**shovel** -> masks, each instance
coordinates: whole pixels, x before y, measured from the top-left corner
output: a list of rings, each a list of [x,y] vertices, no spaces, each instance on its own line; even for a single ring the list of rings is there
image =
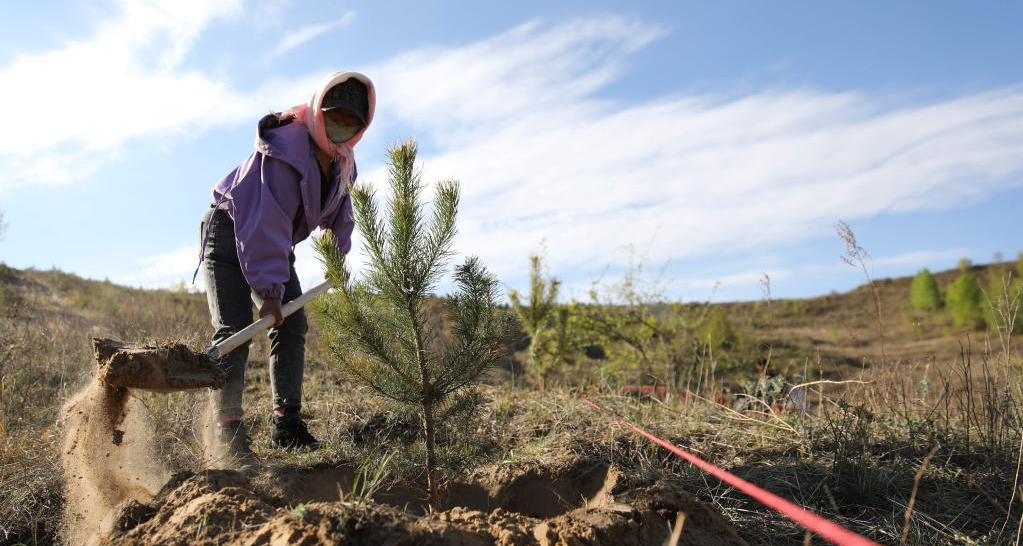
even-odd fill
[[[229,353],[272,325],[275,319],[272,315],[267,315],[219,343],[213,345],[200,354],[179,343],[167,343],[156,345],[132,346],[110,339],[93,338],[98,380],[109,386],[163,392],[169,392],[207,387],[217,389],[222,387],[226,379],[224,371],[217,365],[216,360]],[[330,283],[325,281],[282,306],[282,316],[287,317],[330,288]]]

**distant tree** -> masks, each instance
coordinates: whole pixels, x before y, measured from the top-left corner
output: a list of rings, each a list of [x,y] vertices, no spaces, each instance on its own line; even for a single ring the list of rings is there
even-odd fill
[[[917,273],[913,279],[911,286],[911,304],[914,309],[928,311],[937,311],[942,305],[942,300],[940,291],[937,283],[933,276],[926,268]]]
[[[423,184],[415,164],[417,144],[409,140],[388,150],[391,195],[386,208],[390,218],[382,218],[373,193],[361,185],[353,188],[351,194],[356,212],[356,222],[365,241],[368,262],[364,280],[354,282],[344,256],[338,251],[335,236],[328,230],[314,244],[336,291],[327,295],[316,307],[325,341],[328,358],[338,364],[346,376],[373,389],[378,395],[401,403],[418,406],[423,420],[427,459],[426,463],[430,504],[439,507],[439,488],[435,439],[436,421],[451,413],[444,409],[483,403],[481,397],[459,396],[458,391],[476,381],[480,374],[498,363],[512,325],[510,314],[500,312],[497,303],[497,282],[473,256],[455,268],[455,294],[446,298],[446,321],[450,327],[443,330],[428,321],[427,299],[444,272],[446,260],[451,256],[459,194],[458,182],[440,182],[429,220],[422,199]]]
[[[957,268],[962,272],[964,272],[971,268],[973,264],[969,258],[964,257],[959,259],[957,263]]]
[[[542,256],[530,255],[530,290],[527,301],[517,290],[510,290],[509,297],[513,308],[530,338],[527,359],[527,368],[544,390],[546,386],[546,380],[551,370],[552,359],[546,357],[542,349],[551,331],[557,324],[557,296],[560,283],[554,276],[544,276]],[[564,318],[565,325],[567,328],[567,317]]]
[[[1017,259],[1016,268],[1016,273],[1019,278],[1023,278],[1023,252],[1020,252]]]
[[[975,276],[967,272],[957,277],[947,289],[946,298],[946,305],[952,315],[957,326],[964,326],[975,328],[983,324],[982,304],[983,300],[983,295]]]

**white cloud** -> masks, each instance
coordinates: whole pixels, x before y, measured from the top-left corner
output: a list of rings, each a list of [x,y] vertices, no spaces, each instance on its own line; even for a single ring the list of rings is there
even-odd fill
[[[183,281],[187,282],[191,280],[192,273],[198,262],[198,247],[193,245],[154,254],[134,260],[134,267],[123,269],[110,277],[111,281],[124,285],[151,288],[169,287],[174,286]],[[204,289],[201,274],[196,281],[196,288]]]
[[[349,10],[339,18],[334,20],[304,26],[294,30],[289,30],[288,33],[276,48],[269,53],[266,60],[273,60],[335,29],[349,25],[355,20],[355,12]]]
[[[19,57],[0,69],[0,103],[5,105],[5,126],[18,129],[0,132],[0,189],[31,183],[69,183],[103,162],[99,152],[107,151],[131,139],[155,133],[176,134],[193,127],[204,127],[245,114],[254,106],[223,83],[182,65],[198,36],[212,21],[239,13],[240,1],[168,0],[148,1],[122,0],[117,3],[119,12],[98,26],[90,37],[47,52]]]
[[[531,24],[465,47],[431,49],[403,55],[371,69],[381,91],[380,117],[394,116],[410,126],[434,151],[422,158],[427,179],[458,178],[464,185],[458,249],[480,255],[503,279],[525,280],[526,256],[546,240],[552,271],[599,269],[605,264],[625,266],[623,247],[661,233],[649,259],[654,262],[739,254],[822,236],[832,236],[836,219],[856,220],[880,214],[952,207],[1020,183],[1023,170],[1023,86],[1012,86],[922,105],[888,106],[891,97],[803,88],[765,91],[737,98],[674,95],[627,103],[598,98],[602,87],[626,77],[625,58],[661,33],[659,28],[613,17],[554,26]],[[382,186],[385,174],[380,169],[363,177]]]

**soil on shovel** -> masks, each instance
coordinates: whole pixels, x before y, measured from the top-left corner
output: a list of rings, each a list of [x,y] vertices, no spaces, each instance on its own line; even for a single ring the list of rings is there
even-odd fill
[[[107,385],[132,389],[141,389],[158,392],[169,392],[207,387],[221,388],[226,378],[224,373],[208,355],[192,351],[182,343],[166,343],[157,345],[131,346],[113,340],[94,338],[93,343],[97,366],[97,380]]]
[[[499,465],[478,471],[468,481],[448,483],[443,511],[431,514],[418,487],[394,487],[379,491],[371,501],[341,500],[342,493],[351,487],[355,472],[349,467],[284,468],[246,475],[229,469],[176,474],[151,502],[125,501],[115,513],[106,543],[120,545],[205,545],[258,546],[336,544],[432,544],[452,546],[591,545],[662,546],[669,537],[679,512],[686,514],[679,544],[693,546],[737,546],[746,545],[724,518],[711,507],[668,482],[631,486],[617,468],[579,459],[551,465]]]

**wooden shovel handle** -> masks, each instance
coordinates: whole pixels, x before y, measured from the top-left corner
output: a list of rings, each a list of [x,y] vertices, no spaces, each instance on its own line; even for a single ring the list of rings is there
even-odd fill
[[[208,348],[205,353],[212,358],[217,359],[229,353],[241,345],[247,342],[256,335],[268,329],[273,323],[275,319],[272,315],[267,315],[219,343]],[[324,282],[305,292],[295,299],[283,305],[282,310],[282,316],[287,317],[306,305],[312,299],[327,291],[330,287],[329,280]]]

